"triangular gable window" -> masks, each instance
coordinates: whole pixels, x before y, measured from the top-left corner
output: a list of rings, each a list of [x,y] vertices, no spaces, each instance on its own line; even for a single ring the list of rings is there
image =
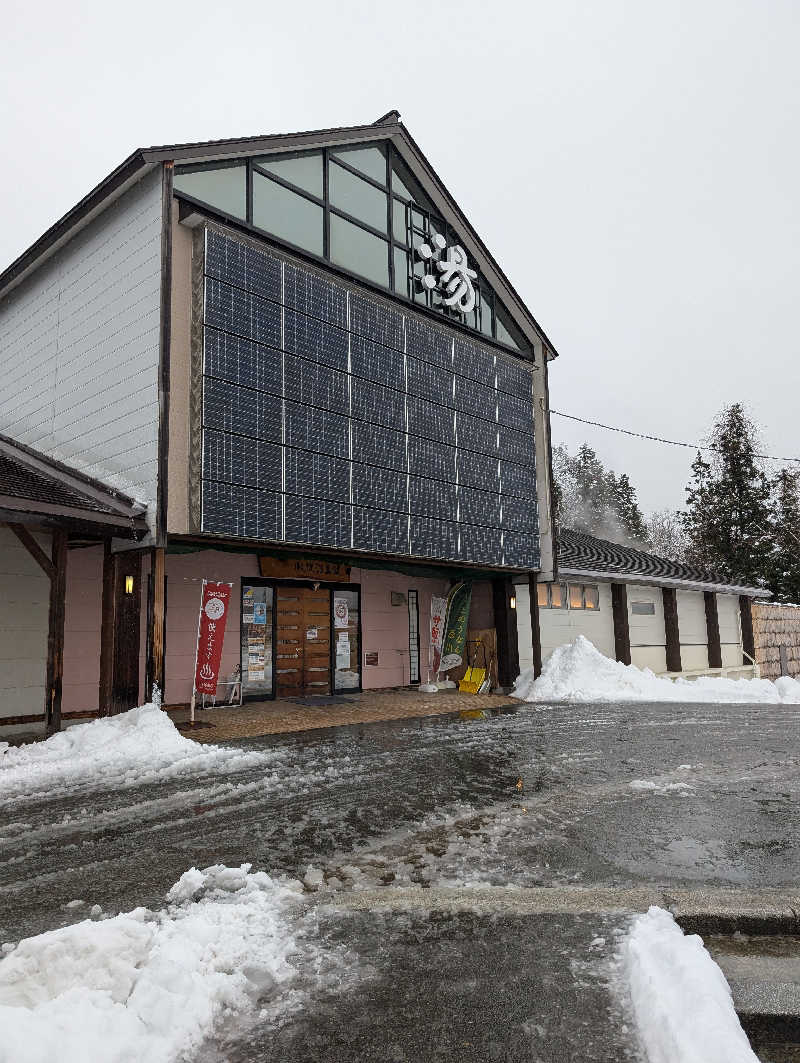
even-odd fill
[[[463,250],[459,234],[442,219],[390,142],[254,158],[223,163],[176,167],[174,186],[177,196],[205,205],[219,214],[246,225],[389,290],[406,299],[431,308],[515,350],[528,346],[490,285],[479,275]]]

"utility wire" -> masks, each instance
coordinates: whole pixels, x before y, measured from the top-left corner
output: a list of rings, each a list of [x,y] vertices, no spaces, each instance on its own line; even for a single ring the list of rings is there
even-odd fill
[[[601,423],[565,413],[551,408],[547,412],[552,415],[556,415],[573,421],[638,438],[695,450],[720,452],[720,449],[713,446],[672,440]],[[793,462],[800,463],[800,457],[782,457],[764,454],[755,454],[754,456],[762,459],[786,463]]]

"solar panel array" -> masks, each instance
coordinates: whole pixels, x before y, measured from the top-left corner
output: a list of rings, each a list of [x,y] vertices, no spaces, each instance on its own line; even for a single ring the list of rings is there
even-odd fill
[[[533,411],[530,368],[481,343],[332,282],[312,271],[209,229],[205,253],[202,530],[222,535],[523,568],[539,566]]]

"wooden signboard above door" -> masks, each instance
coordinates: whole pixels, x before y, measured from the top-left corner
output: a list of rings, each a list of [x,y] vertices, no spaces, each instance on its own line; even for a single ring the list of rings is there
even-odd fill
[[[278,558],[262,555],[259,558],[261,575],[266,578],[283,579],[298,579],[323,582],[337,582],[346,583],[350,582],[351,566],[334,561],[303,558]]]

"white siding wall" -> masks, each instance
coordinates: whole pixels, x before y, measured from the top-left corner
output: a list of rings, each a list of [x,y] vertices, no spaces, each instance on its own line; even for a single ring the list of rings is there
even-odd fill
[[[547,659],[558,646],[571,642],[581,633],[603,654],[613,659],[615,655],[610,584],[599,584],[600,608],[596,610],[539,609],[543,661]],[[529,604],[529,588],[525,585],[516,586],[518,643],[521,669],[532,666],[531,630]]]
[[[703,592],[677,590],[677,599],[679,630],[681,649],[681,661],[683,670],[696,670],[709,668],[704,597]]]
[[[0,431],[152,504],[156,496],[157,456],[161,209],[161,173],[155,170],[118,200],[0,303],[0,356],[4,370],[0,400]]]
[[[717,594],[717,603],[723,667],[734,667],[742,664],[741,634],[738,596],[731,594]]]
[[[0,526],[0,732],[3,732],[3,717],[38,714],[44,714],[50,583],[48,577],[24,546],[9,529]],[[35,538],[49,555],[51,551],[50,537],[36,533]],[[30,732],[31,724],[21,728]]]
[[[660,588],[637,585],[628,585],[627,590],[631,653],[631,662],[639,668],[648,668],[657,673],[666,671],[666,642],[663,611],[663,600]],[[641,615],[632,613],[632,606],[634,601],[653,602],[655,609],[654,615]]]

